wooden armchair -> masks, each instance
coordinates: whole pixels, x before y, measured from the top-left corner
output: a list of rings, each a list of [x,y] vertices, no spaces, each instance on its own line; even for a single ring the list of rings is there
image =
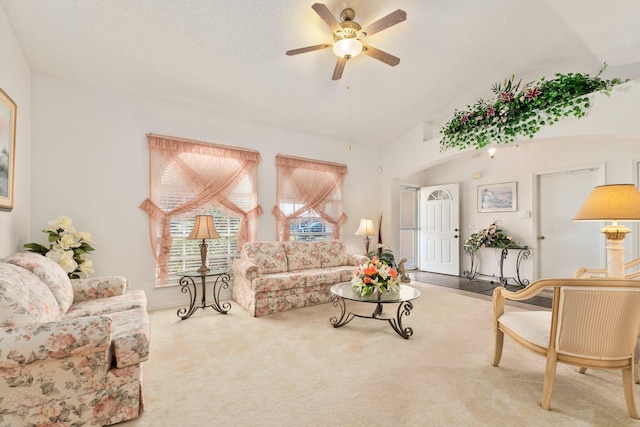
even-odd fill
[[[521,291],[512,292],[500,287],[495,289],[493,296],[495,344],[493,366],[498,366],[502,354],[504,334],[511,336],[515,341],[546,358],[546,366],[541,407],[549,410],[557,362],[578,366],[583,373],[586,368],[611,369],[622,369],[624,395],[629,415],[633,418],[640,419],[635,403],[633,390],[634,352],[640,326],[640,281],[619,279],[543,279],[535,282]],[[505,300],[524,301],[548,288],[553,288],[553,302],[551,311],[505,311]]]

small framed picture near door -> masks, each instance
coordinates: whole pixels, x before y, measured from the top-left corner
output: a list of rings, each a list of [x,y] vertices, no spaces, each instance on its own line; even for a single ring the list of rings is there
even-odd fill
[[[505,183],[482,185],[478,185],[477,196],[478,212],[513,212],[517,210],[517,182],[508,182],[510,183]]]
[[[0,210],[6,210],[11,211],[13,207],[14,193],[13,195],[14,181],[15,153],[16,119],[17,105],[0,87]]]

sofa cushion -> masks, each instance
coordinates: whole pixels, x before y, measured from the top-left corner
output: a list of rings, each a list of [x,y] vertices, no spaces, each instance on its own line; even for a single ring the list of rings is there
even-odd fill
[[[241,257],[248,259],[257,265],[260,269],[261,274],[267,274],[283,272],[287,271],[287,257],[281,243],[277,242],[248,242],[243,245],[241,252]]]
[[[349,257],[344,242],[336,240],[330,240],[328,241],[321,241],[317,242],[319,255],[320,255],[321,267],[325,268],[330,267],[344,266],[349,264]]]
[[[257,293],[268,292],[279,290],[303,287],[305,283],[302,272],[295,272],[293,273],[286,272],[282,273],[277,273],[259,277],[253,280],[251,284],[251,289]]]
[[[93,277],[74,279],[70,280],[73,291],[74,299],[75,303],[82,301],[111,297],[124,294],[126,290],[128,283],[127,279],[122,276],[102,276],[98,277]]]
[[[28,270],[34,274],[49,287],[59,306],[61,314],[64,315],[73,302],[74,296],[73,290],[68,276],[59,264],[47,257],[33,252],[20,252],[1,259],[0,262],[5,262],[16,265]]]
[[[321,263],[319,251],[319,248],[316,243],[308,242],[284,242],[282,245],[287,256],[288,264],[288,271],[293,271],[304,270],[321,267]]]
[[[335,267],[331,268],[325,268],[313,269],[305,271],[300,272],[305,280],[305,287],[323,285],[340,283],[342,278],[341,273],[339,267]]]
[[[29,271],[16,265],[0,262],[0,327],[22,326],[38,324],[60,320],[61,314],[59,305],[48,287],[35,275]]]
[[[103,298],[83,301],[73,304],[67,312],[65,317],[73,317],[90,316],[116,313],[122,311],[131,310],[141,308],[146,308],[147,301],[146,296],[143,290],[129,290],[126,294]]]

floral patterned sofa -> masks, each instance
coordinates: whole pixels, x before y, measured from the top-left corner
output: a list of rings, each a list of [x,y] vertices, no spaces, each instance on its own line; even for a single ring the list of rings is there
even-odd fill
[[[70,280],[62,268],[54,261],[36,253],[22,252],[0,259],[0,426],[52,426],[109,425],[137,417],[142,409],[142,362],[148,359],[150,336],[149,318],[146,309],[146,297],[143,290],[131,290],[125,293],[127,283],[125,278],[117,276]]]
[[[331,300],[330,288],[333,284],[350,281],[355,267],[369,259],[363,255],[348,254],[344,242],[334,240],[310,242],[248,242],[243,245],[240,258],[233,261],[232,265],[233,279],[233,299],[253,316],[259,316],[327,302]]]

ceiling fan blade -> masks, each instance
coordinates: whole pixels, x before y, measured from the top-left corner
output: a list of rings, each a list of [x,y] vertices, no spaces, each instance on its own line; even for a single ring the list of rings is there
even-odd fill
[[[363,45],[363,53],[387,64],[391,66],[395,66],[399,64],[400,58],[397,57],[385,52],[370,46]]]
[[[334,33],[338,31],[343,30],[340,24],[327,7],[326,5],[319,3],[313,3],[312,7],[320,17],[324,20]]]
[[[369,36],[401,22],[406,20],[407,15],[405,11],[399,9],[390,14],[368,25],[362,29],[362,32]]]
[[[338,58],[336,64],[332,78],[332,80],[339,80],[342,76],[347,60],[343,58]]]
[[[286,55],[290,56],[299,54],[313,51],[322,49],[327,48],[333,46],[330,44],[319,44],[321,45],[316,45],[290,50],[286,52]]]

